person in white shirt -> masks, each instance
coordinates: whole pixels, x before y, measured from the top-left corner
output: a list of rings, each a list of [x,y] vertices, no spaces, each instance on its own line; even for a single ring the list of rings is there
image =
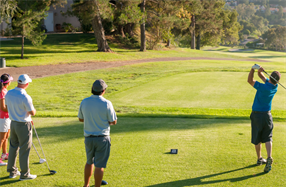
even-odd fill
[[[32,98],[27,94],[26,89],[32,81],[27,74],[19,75],[18,82],[18,86],[13,89],[8,91],[5,97],[5,103],[8,110],[9,116],[11,120],[10,139],[9,155],[8,160],[7,172],[10,172],[9,178],[14,178],[20,175],[20,180],[29,180],[34,179],[38,176],[30,174],[29,163],[29,157],[30,151],[32,144],[32,122],[31,116],[35,116],[36,112],[32,102]],[[16,165],[16,159],[19,151],[19,160],[21,171],[20,173]]]

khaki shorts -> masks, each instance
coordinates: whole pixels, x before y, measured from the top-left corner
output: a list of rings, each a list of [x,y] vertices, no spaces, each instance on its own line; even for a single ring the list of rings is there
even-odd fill
[[[94,164],[95,167],[100,168],[106,168],[107,162],[109,158],[110,152],[110,147],[111,145],[110,140],[110,136],[103,136],[99,137],[85,137],[85,145],[87,160],[87,164]]]
[[[0,118],[0,132],[8,132],[8,131],[10,128],[11,120],[8,118],[3,118],[5,119]]]

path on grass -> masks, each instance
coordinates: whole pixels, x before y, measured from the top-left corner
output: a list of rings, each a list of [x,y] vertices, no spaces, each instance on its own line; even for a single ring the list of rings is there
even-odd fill
[[[161,58],[147,59],[128,61],[101,62],[97,62],[75,63],[66,64],[50,65],[36,66],[22,67],[14,67],[0,68],[0,74],[7,73],[14,77],[14,81],[22,74],[28,74],[32,79],[35,78],[45,77],[49,76],[65,74],[69,73],[100,69],[115,67],[116,67],[133,64],[151,62],[169,61],[190,60],[220,60],[243,61],[268,62],[264,60],[254,59],[245,59],[223,58],[219,58],[197,57],[168,57],[166,58]]]

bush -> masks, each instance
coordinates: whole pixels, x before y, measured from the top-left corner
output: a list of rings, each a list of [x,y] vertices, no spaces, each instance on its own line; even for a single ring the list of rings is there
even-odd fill
[[[69,23],[64,22],[62,26],[62,27],[65,31],[66,32],[71,32],[75,30],[75,28],[71,25],[73,24]]]

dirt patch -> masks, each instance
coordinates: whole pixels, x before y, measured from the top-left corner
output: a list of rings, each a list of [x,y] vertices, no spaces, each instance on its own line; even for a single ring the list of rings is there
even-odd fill
[[[79,72],[91,70],[102,69],[127,65],[150,62],[170,61],[187,60],[221,60],[244,61],[268,62],[266,61],[254,59],[243,59],[221,58],[217,58],[189,57],[169,57],[167,58],[145,59],[141,60],[127,61],[104,62],[97,62],[75,63],[68,64],[50,65],[36,66],[24,67],[16,67],[0,68],[0,74],[7,73],[14,77],[14,81],[22,74],[28,74],[33,80],[33,78],[37,78],[57,75],[71,73],[75,72]]]

